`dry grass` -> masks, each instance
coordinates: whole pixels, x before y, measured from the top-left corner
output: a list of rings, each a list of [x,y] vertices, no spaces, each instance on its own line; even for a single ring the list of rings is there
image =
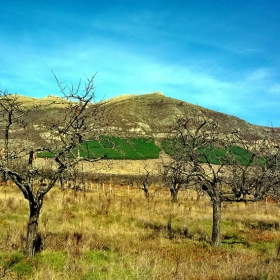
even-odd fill
[[[44,249],[31,260],[23,258],[22,254],[25,238],[25,228],[28,216],[28,204],[16,188],[2,186],[0,192],[1,223],[0,232],[0,275],[6,279],[279,279],[280,271],[280,238],[279,219],[280,205],[260,203],[243,205],[239,204],[224,204],[222,228],[223,243],[219,249],[212,249],[209,244],[211,229],[211,205],[206,197],[197,202],[195,195],[181,190],[178,204],[171,204],[168,192],[164,190],[148,202],[140,190],[130,190],[126,187],[113,186],[114,192],[110,194],[102,189],[85,192],[61,191],[55,188],[46,196],[40,219],[40,231],[44,241]]]
[[[16,94],[15,96],[17,96],[19,102],[21,102],[26,106],[36,106],[47,105],[53,108],[54,107],[62,107],[62,108],[67,106],[68,102],[64,99],[60,97],[52,95],[49,95],[43,98],[34,98],[26,96]]]

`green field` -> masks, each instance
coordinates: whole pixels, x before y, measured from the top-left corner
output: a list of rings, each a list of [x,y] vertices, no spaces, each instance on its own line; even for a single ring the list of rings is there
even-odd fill
[[[219,164],[227,162],[229,159],[227,156],[227,151],[224,149],[218,147],[212,146],[210,147],[206,147],[197,149],[200,162],[204,163],[208,161],[213,164]],[[240,164],[245,165],[245,166],[249,164],[249,162],[253,155],[253,153],[249,151],[247,151],[241,147],[237,146],[230,146],[230,151],[234,157]],[[166,140],[162,142],[162,144],[163,148],[166,153],[170,155],[173,155],[175,151],[174,150],[172,146],[172,140]]]
[[[143,159],[154,159],[159,158],[159,153],[161,150],[156,144],[154,140],[149,138],[126,138],[102,136],[97,140],[88,141],[81,144],[80,151],[80,156],[82,157],[97,158],[106,155],[108,159],[128,159],[132,160]],[[219,164],[226,160],[226,150],[218,147],[207,147],[198,149],[200,161],[204,162],[208,161],[213,164]],[[253,154],[249,151],[245,151],[242,147],[236,146],[231,146],[231,151],[236,159],[243,165],[248,165],[249,162]],[[172,144],[170,140],[164,140],[162,143],[163,149],[167,154],[171,155],[175,152],[172,149]],[[46,157],[50,158],[54,156],[54,154],[49,152],[45,152],[37,155],[42,158]],[[77,155],[77,147],[73,151],[73,155]]]
[[[159,153],[161,149],[156,145],[154,139],[142,138],[123,138],[115,137],[101,136],[98,140],[88,141],[81,144],[80,151],[80,156],[83,157],[95,158],[100,157],[106,155],[108,159],[130,159],[134,160],[141,159],[153,159],[159,157]],[[39,157],[45,157],[50,158],[54,156],[54,154],[47,152],[38,154]],[[73,151],[73,155],[77,155],[77,147]]]

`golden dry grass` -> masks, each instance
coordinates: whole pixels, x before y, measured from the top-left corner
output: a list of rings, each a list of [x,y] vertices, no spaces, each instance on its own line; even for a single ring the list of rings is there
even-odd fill
[[[43,98],[34,98],[26,96],[20,95],[16,95],[18,99],[18,101],[22,103],[26,106],[35,106],[50,105],[50,107],[67,107],[65,106],[69,103],[66,100],[60,97],[52,95],[49,95]]]
[[[260,202],[253,204],[224,204],[222,228],[223,243],[219,249],[212,249],[209,244],[211,232],[211,204],[206,197],[197,202],[195,193],[184,191],[179,192],[179,204],[171,204],[168,191],[163,190],[148,202],[140,190],[131,190],[127,187],[113,186],[113,193],[95,189],[89,192],[75,192],[71,190],[62,191],[57,187],[46,196],[40,219],[40,232],[43,238],[43,249],[33,260],[25,259],[22,254],[25,238],[25,228],[28,216],[28,204],[16,187],[1,186],[0,193],[1,222],[0,237],[0,274],[7,279],[279,279],[280,271],[280,238],[279,219],[280,209],[279,205]]]

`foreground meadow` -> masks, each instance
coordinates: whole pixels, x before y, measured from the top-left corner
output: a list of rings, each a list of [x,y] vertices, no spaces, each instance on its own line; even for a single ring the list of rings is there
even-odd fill
[[[224,205],[222,220],[222,243],[219,249],[210,248],[211,226],[211,205],[207,197],[203,197],[197,202],[195,192],[179,191],[179,203],[171,203],[169,192],[161,190],[147,202],[142,191],[113,185],[113,190],[93,189],[87,192],[69,190],[61,191],[57,186],[46,195],[41,214],[39,228],[43,241],[42,250],[32,259],[25,259],[22,253],[24,244],[28,217],[28,204],[15,186],[0,186],[0,224],[0,278],[9,279],[148,279],[280,279],[280,205],[262,202],[242,204],[234,203]]]

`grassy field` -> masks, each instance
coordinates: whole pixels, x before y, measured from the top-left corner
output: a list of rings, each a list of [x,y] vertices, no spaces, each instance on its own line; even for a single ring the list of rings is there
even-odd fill
[[[90,141],[83,143],[80,149],[80,156],[92,158],[95,157],[100,157],[106,155],[108,159],[127,159],[131,160],[146,159],[154,159],[159,158],[159,154],[161,150],[156,144],[153,139],[143,138],[123,138],[115,137],[101,136],[99,140]],[[211,147],[209,148],[198,149],[200,154],[206,156],[210,163],[216,164],[220,164],[221,159],[225,157],[226,151],[220,148]],[[237,146],[232,146],[231,150],[236,159],[243,165],[247,165],[252,156],[251,152],[246,151],[242,148]],[[162,143],[163,150],[171,156],[173,152],[169,141],[164,140]],[[54,155],[48,152],[44,152],[37,155],[42,158],[52,158]],[[201,156],[199,161],[206,162],[205,157]],[[77,154],[77,149],[74,149],[72,153]]]
[[[212,147],[208,147],[200,148],[198,149],[198,153],[200,161],[206,163],[205,156],[209,162],[213,164],[221,164],[226,158],[227,152],[224,148],[214,147],[210,146]],[[253,153],[249,151],[247,151],[241,147],[237,146],[232,146],[231,145],[230,150],[235,159],[241,164],[245,166],[248,165],[253,155]],[[172,141],[163,140],[162,145],[164,150],[167,154],[171,155],[175,152],[172,148]],[[259,162],[263,162],[265,161],[262,157]]]
[[[142,159],[150,159],[159,158],[159,153],[161,149],[156,145],[154,139],[142,138],[125,138],[113,137],[101,136],[99,140],[90,141],[83,143],[80,149],[80,156],[85,157],[93,158],[100,157],[106,155],[108,159],[129,159],[133,160]],[[53,154],[46,152],[37,155],[42,158],[48,157],[49,158],[53,157]],[[73,149],[74,154],[77,154],[77,150]]]
[[[25,239],[25,232],[28,215],[28,204],[15,186],[0,186],[0,193],[0,238],[0,276],[5,279],[109,279],[184,279],[279,279],[280,271],[280,232],[279,219],[280,205],[261,202],[252,204],[224,204],[222,220],[222,246],[218,249],[212,249],[209,244],[211,233],[211,204],[205,196],[196,202],[196,194],[188,191],[179,191],[179,203],[171,204],[168,191],[161,190],[147,202],[141,190],[131,189],[126,186],[112,186],[112,192],[94,185],[89,192],[61,191],[57,186],[47,195],[42,209],[39,228],[43,239],[43,250],[33,259],[24,258],[22,252]]]

